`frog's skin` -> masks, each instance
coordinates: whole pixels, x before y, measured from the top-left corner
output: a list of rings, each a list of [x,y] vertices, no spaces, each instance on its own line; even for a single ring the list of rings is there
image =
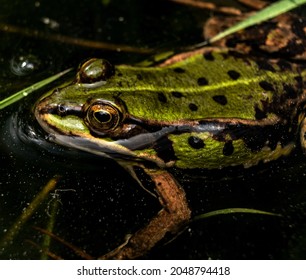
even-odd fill
[[[140,167],[150,176],[155,185],[157,195],[163,207],[147,226],[137,232],[124,244],[101,258],[136,258],[144,254],[168,233],[175,233],[187,223],[191,216],[184,191],[166,168],[173,167],[184,169],[218,169],[238,165],[249,167],[262,162],[267,162],[289,154],[299,142],[305,149],[305,110],[306,92],[305,88],[306,72],[304,63],[250,56],[227,48],[205,48],[191,52],[179,54],[170,58],[162,64],[154,67],[138,67],[126,65],[113,66],[109,62],[99,59],[91,59],[80,67],[75,80],[46,94],[37,103],[34,110],[37,121],[47,134],[49,140],[59,144],[114,159],[128,170],[140,182],[133,168]]]

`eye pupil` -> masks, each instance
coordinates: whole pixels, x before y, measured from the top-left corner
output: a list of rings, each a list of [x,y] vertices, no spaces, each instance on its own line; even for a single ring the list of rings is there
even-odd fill
[[[119,129],[124,119],[124,115],[122,111],[120,106],[110,101],[101,99],[89,99],[83,106],[83,112],[85,113],[84,118],[84,122],[91,132],[95,135],[103,136],[107,135],[111,135],[116,132],[117,129]]]
[[[99,111],[98,111],[94,113],[94,116],[99,122],[104,123],[109,122],[111,120],[111,116],[110,113],[107,112],[103,110]]]
[[[59,106],[58,104],[57,110],[57,114],[60,116],[65,116],[67,112],[67,107],[66,109],[65,105],[60,104]]]

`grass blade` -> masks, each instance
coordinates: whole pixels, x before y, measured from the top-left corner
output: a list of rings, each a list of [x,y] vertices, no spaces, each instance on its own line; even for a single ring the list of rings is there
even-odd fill
[[[192,47],[197,48],[205,46],[209,44],[217,41],[229,35],[251,26],[255,25],[267,20],[275,17],[281,14],[298,7],[306,3],[306,0],[280,0],[257,12],[253,15],[227,29],[210,39]]]
[[[0,101],[0,110],[14,103],[27,96],[31,93],[41,88],[58,79],[64,75],[72,70],[72,68],[70,68],[45,79],[34,84]]]
[[[236,213],[255,214],[267,215],[274,216],[280,216],[282,215],[270,212],[255,209],[245,208],[228,208],[226,209],[216,210],[195,216],[193,220],[194,221],[220,215],[224,215]]]

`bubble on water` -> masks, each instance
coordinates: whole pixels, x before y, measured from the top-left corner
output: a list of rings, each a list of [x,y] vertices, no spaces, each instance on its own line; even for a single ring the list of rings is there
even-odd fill
[[[60,25],[57,21],[52,19],[48,17],[42,17],[41,20],[45,25],[49,27],[49,28],[55,30],[53,29],[58,29]]]
[[[42,63],[41,62],[38,57],[37,57],[33,55],[18,55],[13,57],[10,61],[10,68],[11,72],[18,76],[25,76],[31,74],[35,71],[38,70]]]

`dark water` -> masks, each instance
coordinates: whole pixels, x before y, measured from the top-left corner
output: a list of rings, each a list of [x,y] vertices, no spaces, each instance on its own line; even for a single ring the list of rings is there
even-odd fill
[[[44,257],[40,250],[47,238],[33,226],[44,228],[50,226],[52,207],[57,203],[53,233],[96,257],[107,252],[123,242],[125,235],[134,232],[149,220],[160,208],[158,202],[138,186],[126,172],[112,161],[95,158],[47,144],[33,119],[30,107],[45,90],[41,90],[30,97],[0,112],[0,150],[1,162],[0,185],[0,239],[6,237],[13,224],[52,177],[60,176],[56,191],[48,195],[15,235],[10,244],[0,250],[0,259],[39,259]],[[210,13],[164,1],[111,1],[103,6],[102,1],[44,1],[2,1],[1,15],[0,74],[0,89],[1,99],[45,77],[69,67],[75,67],[82,61],[90,57],[103,57],[114,63],[135,63],[151,55],[139,53],[139,48],[151,49],[155,52],[193,44],[202,40],[201,24]],[[279,213],[281,217],[261,215],[241,214],[219,216],[191,223],[173,242],[160,244],[144,258],[153,259],[300,259],[306,258],[306,217],[305,158],[298,148],[290,157],[273,163],[246,170],[240,169],[212,172],[197,171],[190,174],[173,170],[186,192],[194,216],[210,211],[227,208],[252,208]],[[49,249],[57,255],[67,259],[78,258],[69,248],[52,239]],[[90,41],[118,44],[121,50],[95,48]],[[89,45],[85,47],[72,42],[70,38],[82,38]],[[134,52],[126,52],[122,46],[131,46],[135,48]],[[9,27],[3,28],[4,23]]]

